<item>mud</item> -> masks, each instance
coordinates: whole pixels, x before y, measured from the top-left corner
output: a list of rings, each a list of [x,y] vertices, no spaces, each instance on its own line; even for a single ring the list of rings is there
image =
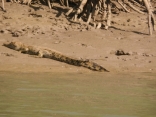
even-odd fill
[[[147,20],[147,14],[139,14],[135,12],[129,13],[120,12],[119,14],[113,14],[112,19],[111,26],[109,30],[104,30],[104,26],[100,29],[95,29],[92,24],[88,25],[84,22],[72,22],[68,16],[67,18],[64,14],[68,11],[66,7],[61,7],[59,4],[55,3],[53,9],[51,10],[46,6],[37,4],[29,6],[7,2],[6,5],[7,12],[0,11],[0,64],[0,71],[23,71],[27,72],[31,71],[52,72],[60,71],[65,72],[92,72],[83,68],[73,66],[55,61],[50,61],[46,59],[33,58],[28,55],[24,55],[14,51],[2,46],[4,42],[9,41],[19,41],[24,43],[30,45],[45,47],[59,51],[66,55],[71,56],[82,59],[87,59],[91,60],[108,69],[113,72],[155,72],[156,70],[156,50],[156,33],[154,32],[152,36],[149,36]]]

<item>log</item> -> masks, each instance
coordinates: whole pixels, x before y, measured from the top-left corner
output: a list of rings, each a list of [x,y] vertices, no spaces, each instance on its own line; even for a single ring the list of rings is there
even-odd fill
[[[3,46],[7,47],[14,50],[19,51],[22,53],[33,55],[35,55],[42,58],[47,58],[55,60],[66,63],[72,65],[77,66],[81,66],[89,69],[94,71],[105,72],[110,72],[103,67],[87,59],[80,59],[67,56],[55,50],[50,49],[46,48],[37,47],[33,46],[30,46],[18,41],[11,41],[13,42],[8,42],[3,44]]]

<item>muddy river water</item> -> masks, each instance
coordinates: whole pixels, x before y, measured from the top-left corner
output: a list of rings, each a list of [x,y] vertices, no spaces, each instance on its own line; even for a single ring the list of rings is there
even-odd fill
[[[125,117],[156,117],[156,73],[99,73],[22,73],[4,72],[0,72],[0,117],[75,117]]]

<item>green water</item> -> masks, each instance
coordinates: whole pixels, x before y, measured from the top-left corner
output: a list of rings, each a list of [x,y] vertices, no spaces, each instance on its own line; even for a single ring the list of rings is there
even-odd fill
[[[126,74],[98,73],[83,74],[73,73],[22,73],[0,72],[0,117],[74,117],[136,117],[156,117],[156,73],[130,73]]]

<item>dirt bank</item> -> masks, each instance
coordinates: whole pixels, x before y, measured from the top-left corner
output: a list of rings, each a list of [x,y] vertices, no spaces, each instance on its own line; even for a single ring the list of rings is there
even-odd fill
[[[54,49],[69,56],[80,58],[89,59],[101,65],[105,68],[112,72],[156,72],[156,33],[155,31],[151,37],[148,34],[147,15],[144,15],[136,13],[127,13],[113,14],[112,19],[112,26],[109,30],[99,29],[95,29],[91,26],[88,26],[84,23],[73,23],[68,20],[64,15],[67,10],[57,4],[56,3],[54,9],[50,10],[47,6],[43,6],[35,5],[31,7],[25,5],[17,4],[6,3],[7,12],[0,11],[0,71],[11,71],[34,72],[93,72],[89,70],[81,67],[77,67],[49,59],[37,58],[29,55],[23,54],[2,46],[4,42],[9,41],[16,40],[20,41],[29,45],[34,45]]]

